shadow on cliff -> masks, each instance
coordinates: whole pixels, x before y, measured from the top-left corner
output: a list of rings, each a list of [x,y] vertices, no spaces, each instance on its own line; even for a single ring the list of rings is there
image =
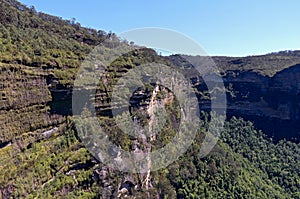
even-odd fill
[[[48,85],[51,87],[49,88],[51,93],[52,101],[47,104],[50,106],[50,113],[52,114],[56,114],[64,116],[68,116],[72,115],[72,90],[58,83],[58,80],[54,79],[53,75],[50,75],[46,77],[47,86]]]
[[[290,140],[300,141],[300,91],[300,64],[298,64],[278,72],[272,77],[263,76],[255,72],[251,71],[239,72],[241,71],[230,71],[224,78],[224,83],[226,87],[231,86],[233,89],[233,95],[227,95],[228,103],[227,117],[238,116],[253,122],[257,128],[262,130],[276,141],[284,138]]]

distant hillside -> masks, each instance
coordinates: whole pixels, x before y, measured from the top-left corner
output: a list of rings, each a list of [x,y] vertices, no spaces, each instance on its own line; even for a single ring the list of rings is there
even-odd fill
[[[234,70],[241,71],[252,71],[265,76],[273,76],[278,72],[284,69],[289,67],[300,63],[300,51],[282,51],[280,52],[276,52],[264,55],[255,56],[239,57],[214,56],[212,58],[218,68],[219,68],[221,73],[226,73],[227,70],[234,71]],[[180,65],[184,64],[184,57],[194,63],[199,63],[201,66],[201,56],[185,56],[181,57],[181,59],[179,55],[173,55],[169,57],[175,65]]]

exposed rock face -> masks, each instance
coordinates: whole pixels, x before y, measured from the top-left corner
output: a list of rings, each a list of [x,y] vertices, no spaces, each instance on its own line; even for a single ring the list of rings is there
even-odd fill
[[[300,65],[295,65],[277,73],[271,77],[266,77],[251,71],[240,72],[238,71],[228,71],[226,76],[224,78],[225,86],[231,87],[232,93],[227,95],[228,103],[228,116],[240,116],[246,119],[252,120],[256,124],[257,128],[262,129],[276,140],[284,138],[297,138],[299,141],[300,125],[299,115],[300,107]]]
[[[299,102],[300,76],[300,63],[280,71],[270,77],[251,70],[227,70],[223,77],[225,85],[228,91],[227,100],[227,116],[237,115],[252,121],[256,124],[257,128],[261,129],[276,139],[287,138],[299,138],[300,126],[299,116],[300,108]],[[8,65],[2,64],[0,78],[1,78],[0,89],[0,125],[2,132],[0,139],[0,143],[6,143],[26,132],[35,132],[42,129],[46,131],[51,129],[55,126],[63,121],[63,116],[71,115],[71,105],[72,89],[64,86],[56,79],[51,75],[33,68],[25,67],[18,65]],[[111,115],[110,99],[111,91],[106,84],[97,91],[96,100],[99,106],[95,106],[102,115]],[[192,77],[192,81],[200,92],[207,88],[206,87],[201,77]],[[210,105],[209,100],[199,96],[199,103],[201,108],[208,110]],[[115,76],[120,76],[133,66],[126,65],[119,68]],[[108,73],[114,72],[110,67]],[[224,63],[217,60],[217,64]],[[243,64],[239,63],[233,62],[236,64]]]
[[[295,139],[299,141],[300,135],[300,122],[299,118],[300,106],[300,97],[299,93],[300,85],[300,65],[299,54],[295,52],[290,56],[284,53],[278,53],[276,57],[261,56],[240,58],[213,57],[213,58],[221,73],[227,93],[227,117],[240,116],[247,120],[253,121],[258,129],[261,129],[276,140],[284,138],[289,139]],[[201,76],[196,76],[192,74],[192,81],[198,92],[199,105],[202,110],[210,111],[210,98],[207,92],[207,88]],[[185,63],[185,60],[179,57],[171,56],[170,59],[174,65],[189,67],[189,63]],[[187,57],[194,62],[201,64],[201,57]]]

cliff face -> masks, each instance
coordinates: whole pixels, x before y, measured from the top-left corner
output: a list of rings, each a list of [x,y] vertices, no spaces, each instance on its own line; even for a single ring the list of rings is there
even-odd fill
[[[223,77],[224,83],[227,89],[227,117],[239,116],[254,122],[258,128],[263,130],[275,139],[290,138],[299,138],[300,127],[299,116],[300,107],[299,103],[300,75],[300,63],[282,70],[270,77],[251,71],[231,70],[227,70]],[[62,122],[64,116],[71,115],[71,103],[72,89],[66,87],[56,78],[43,71],[33,68],[17,65],[3,64],[1,68],[1,89],[0,114],[1,118],[0,125],[3,133],[0,136],[0,143],[8,143],[25,132],[35,132],[44,130],[46,131]],[[102,101],[102,106],[98,107],[102,115],[110,115],[109,107],[105,104],[109,103],[109,90],[101,89],[98,92],[97,101]],[[209,102],[199,98],[201,107],[209,107]],[[198,86],[198,90],[202,91],[206,88],[203,83]],[[120,76],[123,71],[121,70],[115,74]]]
[[[239,116],[254,122],[258,129],[262,129],[263,130],[276,140],[284,138],[290,139],[295,138],[299,140],[300,125],[299,117],[300,103],[299,99],[300,79],[300,65],[295,65],[278,72],[273,77],[267,77],[251,71],[246,71],[242,72],[238,71],[228,71],[226,76],[224,76],[224,82],[226,86],[230,88],[231,92],[227,94],[228,104],[228,109],[227,116]]]
[[[275,140],[277,141],[283,138],[295,140],[299,141],[300,133],[299,108],[300,60],[299,51],[292,52],[288,51],[259,56],[237,58],[231,57],[212,57],[222,76],[227,93],[227,117],[238,116],[253,122],[257,128],[262,130]],[[199,105],[201,109],[210,111],[210,98],[207,92],[207,88],[201,76],[194,76],[193,73],[189,75],[192,77],[192,81],[198,91]],[[183,57],[177,56],[168,57],[175,66],[190,66]],[[203,57],[196,57],[184,56],[188,60],[201,66]]]

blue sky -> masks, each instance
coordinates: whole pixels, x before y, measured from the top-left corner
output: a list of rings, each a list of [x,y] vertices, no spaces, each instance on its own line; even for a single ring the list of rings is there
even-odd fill
[[[76,1],[72,0],[20,0],[26,5],[34,5],[37,11],[41,11],[68,19],[74,18],[84,26],[119,33],[135,28],[152,27],[168,28],[182,33],[191,38],[201,45],[209,55],[217,55],[240,56],[262,54],[284,50],[289,50],[300,49],[300,0],[248,0],[189,0],[185,1],[181,0],[154,0],[150,1],[134,0],[106,1],[96,0]]]

